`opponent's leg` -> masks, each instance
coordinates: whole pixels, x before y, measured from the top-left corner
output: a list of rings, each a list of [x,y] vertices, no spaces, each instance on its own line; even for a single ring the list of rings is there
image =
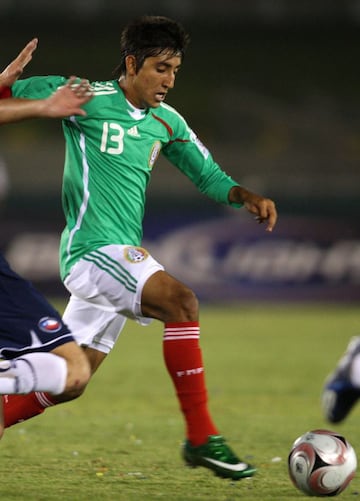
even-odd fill
[[[322,395],[322,405],[325,418],[332,423],[338,423],[344,420],[348,415],[360,397],[360,336],[352,338],[345,353],[341,358],[332,374],[326,380]]]
[[[37,352],[27,353],[13,359],[0,361],[0,394],[26,394],[35,391],[45,391],[55,395],[65,392],[78,392],[83,390],[87,383],[90,377],[90,368],[87,359],[82,351],[75,342],[71,341],[54,349],[52,353],[42,352]]]
[[[76,347],[90,366],[91,376],[95,372],[111,350],[126,322],[126,318],[114,312],[104,311],[95,307],[89,302],[82,300],[76,296],[72,296],[64,312],[63,319],[71,329],[74,337],[78,345],[86,345],[81,349]],[[31,418],[42,413],[48,407],[72,400],[80,396],[86,387],[75,387],[67,386],[62,394],[57,395],[41,392],[37,392],[26,395],[7,395],[4,399],[4,410],[5,428],[17,423]],[[75,383],[75,375],[79,368],[79,361],[74,357],[57,350],[53,352],[65,357],[68,363],[70,383]],[[77,362],[72,365],[72,360]]]
[[[15,395],[8,394],[3,396],[4,418],[4,427],[7,428],[13,425],[24,421],[43,413],[46,408],[78,398],[82,394],[85,389],[86,385],[76,385],[80,381],[73,378],[77,371],[79,365],[72,366],[71,362],[68,377],[68,382],[65,391],[57,395],[42,391],[33,392],[26,395]],[[106,354],[97,350],[87,347],[81,349],[82,355],[86,361],[86,366],[90,365],[91,375],[94,373],[105,358]],[[73,383],[72,387],[68,383]]]
[[[3,409],[4,428],[7,428],[13,425],[27,420],[43,413],[46,408],[47,408],[56,404],[50,399],[54,397],[42,392],[34,392],[26,395],[3,395],[2,399]]]
[[[0,364],[0,394],[25,394],[35,390],[46,391],[56,394],[66,391],[81,391],[87,383],[90,376],[90,369],[87,359],[75,341],[68,328],[63,322],[59,314],[53,307],[34,287],[31,283],[14,272],[4,258],[0,254],[0,296],[1,314],[0,337],[0,355],[2,360]]]
[[[82,394],[90,377],[90,369],[87,355],[72,341],[56,348],[50,353],[31,353],[13,361],[14,367],[10,369],[9,375],[13,376],[13,380],[5,378],[6,372],[0,373],[0,388],[3,394],[4,412],[4,422],[5,428],[43,413],[45,409],[58,403],[76,398]],[[26,384],[33,381],[33,377],[38,378],[31,389],[31,393],[25,394],[13,394],[11,384],[15,384],[16,378]],[[62,387],[54,387],[57,377]],[[9,385],[6,392],[3,385],[5,383]],[[59,366],[63,372],[58,374]],[[40,370],[39,361],[42,362]],[[33,361],[33,367],[30,366]]]
[[[26,394],[37,390],[44,391],[48,391],[54,394],[59,394],[65,389],[67,374],[67,365],[65,359],[49,353],[29,353],[17,358],[0,362],[0,394]]]
[[[0,399],[0,439],[2,438],[4,433],[5,427],[4,421],[3,406],[3,402],[1,398]]]
[[[42,391],[35,392],[28,395],[5,395],[4,402],[4,414],[6,427],[27,419],[42,413],[47,407],[76,398],[82,394],[89,378],[89,362],[93,374],[113,347],[126,321],[125,317],[118,314],[119,309],[115,306],[110,310],[107,295],[109,287],[107,281],[103,284],[104,294],[97,296],[92,289],[95,281],[93,270],[88,270],[81,268],[78,274],[75,268],[74,277],[68,290],[85,287],[85,291],[76,291],[80,294],[72,294],[63,316],[65,323],[70,327],[76,343],[58,346],[52,351],[52,356],[62,356],[66,361],[68,370],[66,384],[64,390],[60,395],[55,395],[54,387],[40,388],[50,390],[52,394]],[[7,265],[6,272],[12,281],[7,294],[11,292],[15,296],[11,304],[17,304],[18,318],[23,315],[23,306],[30,297],[34,304],[27,311],[31,312],[29,324],[24,331],[39,329],[39,324],[48,331],[54,325],[47,322],[39,322],[39,319],[57,318],[59,327],[62,323],[60,317],[46,301],[29,284],[12,272]],[[104,281],[104,274],[100,273],[96,278],[100,281]],[[18,289],[14,293],[13,279],[18,285]],[[21,366],[24,371],[26,362],[18,365],[18,371]],[[10,321],[9,331],[13,331],[13,322]],[[39,310],[41,307],[41,314],[34,316],[34,312]],[[31,343],[37,339],[32,334]],[[8,318],[15,317],[12,311]],[[87,297],[94,298],[93,304]],[[86,299],[81,299],[83,292]],[[119,287],[116,281],[115,290]],[[78,346],[84,346],[83,350]]]

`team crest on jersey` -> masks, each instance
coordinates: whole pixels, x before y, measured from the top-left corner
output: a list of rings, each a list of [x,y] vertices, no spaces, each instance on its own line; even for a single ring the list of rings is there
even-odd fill
[[[43,317],[38,323],[39,328],[43,331],[46,332],[50,332],[52,333],[57,332],[62,328],[62,324],[58,319],[51,317]]]
[[[161,143],[160,141],[156,141],[153,145],[149,156],[149,167],[152,169],[160,153],[161,149]]]
[[[143,261],[147,258],[149,254],[148,253],[144,248],[138,247],[126,247],[124,251],[125,258],[129,261],[133,263],[139,263]]]

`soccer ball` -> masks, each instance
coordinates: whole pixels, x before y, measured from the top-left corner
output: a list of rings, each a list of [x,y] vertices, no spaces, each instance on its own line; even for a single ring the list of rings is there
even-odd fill
[[[353,478],[357,467],[357,460],[355,452],[353,448],[345,438],[337,433],[328,430],[318,429],[306,433],[295,440],[290,452],[288,459],[288,467],[289,475],[294,485],[304,493],[310,496],[326,497],[327,496],[335,496],[342,492],[348,485]]]

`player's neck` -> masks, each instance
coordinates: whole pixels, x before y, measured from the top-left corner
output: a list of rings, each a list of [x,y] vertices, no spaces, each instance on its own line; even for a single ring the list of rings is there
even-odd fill
[[[138,110],[144,113],[145,109],[144,107],[140,107],[136,99],[129,90],[127,84],[125,76],[121,76],[118,81],[119,87],[121,88],[128,103],[134,110]]]

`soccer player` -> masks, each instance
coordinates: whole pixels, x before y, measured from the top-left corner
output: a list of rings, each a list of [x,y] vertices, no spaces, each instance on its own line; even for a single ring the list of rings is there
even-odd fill
[[[90,368],[87,358],[77,344],[58,313],[33,286],[30,282],[17,275],[10,267],[4,257],[0,253],[0,358],[0,394],[6,395],[7,400],[11,395],[28,394],[35,391],[55,394],[78,392],[84,388],[90,377]],[[63,117],[73,113],[81,115],[86,114],[81,108],[91,97],[88,84],[84,81],[75,86],[75,77],[47,99],[29,100],[8,98],[0,101],[0,123],[3,124],[33,117]],[[33,39],[19,55],[0,75],[0,89],[12,84],[21,73],[24,67],[28,63],[37,44],[37,39]],[[2,404],[0,414],[0,435],[3,434]]]
[[[338,423],[344,420],[348,415],[360,397],[360,336],[355,336],[350,341],[345,353],[341,358],[332,374],[328,376],[323,390],[322,399],[322,405],[325,418],[332,423]]]
[[[185,462],[193,466],[205,466],[220,476],[236,480],[254,475],[256,468],[237,457],[221,435],[209,412],[204,370],[200,345],[199,307],[195,292],[167,272],[141,244],[146,188],[157,158],[160,153],[195,184],[200,191],[219,203],[246,208],[260,223],[265,222],[267,231],[271,232],[276,224],[277,212],[273,201],[256,194],[241,186],[223,171],[180,114],[165,102],[168,92],[173,88],[190,38],[179,23],[161,16],[145,16],[126,25],[121,35],[120,62],[115,80],[92,82],[94,97],[85,107],[87,115],[83,117],[69,117],[62,122],[66,145],[66,156],[63,183],[63,205],[66,221],[60,244],[60,264],[62,280],[72,295],[63,316],[88,356],[93,374],[113,347],[128,318],[145,325],[155,318],[164,324],[163,353],[166,366],[173,383],[186,424],[186,438],[182,450]],[[65,83],[65,78],[60,76],[45,76],[16,81],[11,87],[13,97],[43,98]],[[6,424],[10,425],[24,418],[19,405],[14,411],[10,403],[5,409]],[[42,412],[47,404],[40,398],[37,412],[34,408],[33,414]],[[48,397],[47,402],[58,403],[60,398]],[[62,400],[69,398],[64,393]]]

